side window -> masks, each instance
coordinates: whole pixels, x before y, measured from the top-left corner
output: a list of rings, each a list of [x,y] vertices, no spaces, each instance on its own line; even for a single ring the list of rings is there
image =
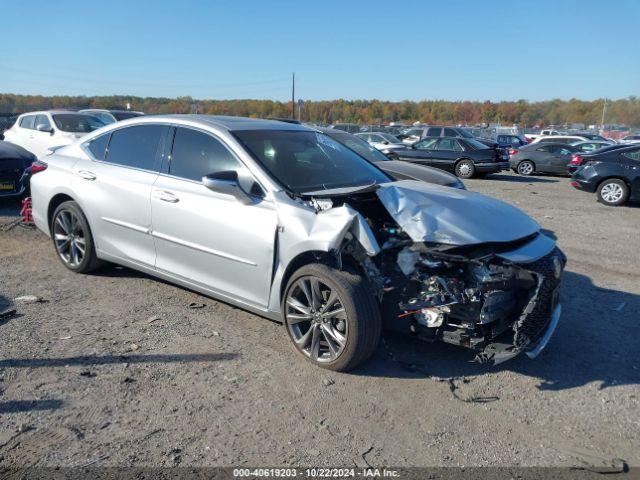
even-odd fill
[[[640,161],[640,150],[634,150],[636,151],[625,152],[624,151],[623,156],[636,161]]]
[[[540,147],[536,149],[536,151],[545,152],[551,152],[553,147],[554,146],[549,145],[545,145],[545,146]]]
[[[95,138],[90,142],[87,146],[94,158],[101,161],[104,160],[107,147],[109,142],[110,134],[106,134]]]
[[[437,150],[444,151],[448,151],[461,150],[456,140],[449,138],[444,138],[442,139],[441,139],[438,145]]]
[[[442,129],[438,127],[429,127],[427,131],[427,135],[425,136],[432,137],[439,137],[441,134]]]
[[[570,149],[563,147],[561,147],[559,151],[559,154],[562,155],[568,155],[572,154],[572,151]]]
[[[178,177],[199,182],[206,175],[223,171],[237,171],[241,186],[245,191],[257,194],[256,190],[257,186],[253,177],[243,164],[237,160],[221,141],[208,134],[187,128],[177,128],[174,139],[169,174]]]
[[[382,142],[385,140],[379,135],[370,135],[371,141],[378,143]]]
[[[509,143],[507,137],[503,135],[498,135],[497,140],[497,142],[502,143]]]
[[[421,150],[431,150],[435,149],[435,146],[437,142],[437,139],[433,138],[434,139],[430,139],[424,140],[415,144],[415,148]]]
[[[35,128],[34,123],[35,125],[35,116],[33,115],[29,115],[24,117],[20,120],[19,126],[22,128],[29,129],[33,129]]]
[[[147,170],[154,170],[154,164],[161,139],[166,127],[158,125],[138,125],[117,130],[112,133],[106,160],[110,163]]]
[[[45,115],[37,115],[34,122],[35,128],[37,128],[41,125],[42,125],[47,129],[51,129],[51,125],[47,116]]]
[[[460,135],[454,129],[448,128],[444,128],[444,136],[447,137],[459,137]]]

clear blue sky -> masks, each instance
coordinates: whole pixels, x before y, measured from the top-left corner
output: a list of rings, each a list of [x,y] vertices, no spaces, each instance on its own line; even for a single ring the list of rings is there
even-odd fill
[[[640,94],[640,0],[538,0],[534,1],[446,0],[328,0],[145,1],[14,0],[0,2],[0,22],[3,42],[0,48],[0,93],[91,95],[188,96],[201,99],[260,98],[283,100],[290,98],[290,74],[296,72],[298,97],[306,99],[379,99],[396,101],[405,99],[492,100],[621,97]]]

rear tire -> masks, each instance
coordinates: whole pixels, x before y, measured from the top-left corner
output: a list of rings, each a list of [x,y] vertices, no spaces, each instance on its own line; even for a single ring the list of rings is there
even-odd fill
[[[532,175],[535,171],[535,166],[532,162],[528,160],[524,160],[519,163],[517,167],[517,173],[524,176],[528,176]]]
[[[473,178],[476,174],[476,169],[474,164],[472,160],[463,159],[458,162],[455,167],[455,173],[459,178],[468,179]]]
[[[60,204],[53,213],[51,224],[51,235],[55,250],[63,264],[70,270],[77,273],[88,273],[100,267],[104,263],[96,257],[94,242],[88,222],[79,205],[73,201],[67,201]]]
[[[626,183],[619,179],[609,179],[603,181],[599,186],[597,190],[597,197],[599,202],[607,206],[619,206],[625,204],[629,196],[629,189]]]
[[[360,275],[335,269],[322,264],[308,264],[297,270],[288,281],[282,306],[287,331],[297,351],[312,363],[323,368],[335,371],[345,371],[353,369],[369,358],[374,352],[380,340],[382,328],[379,306],[372,294],[369,282]]]

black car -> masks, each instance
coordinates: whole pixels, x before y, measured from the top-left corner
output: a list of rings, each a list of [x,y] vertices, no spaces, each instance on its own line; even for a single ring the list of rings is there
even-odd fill
[[[417,180],[455,188],[466,189],[465,184],[453,175],[438,169],[392,160],[383,154],[378,150],[370,146],[366,141],[356,136],[340,130],[324,128],[317,128],[319,130],[371,162],[396,180]]]
[[[566,174],[568,165],[572,158],[572,155],[578,151],[576,148],[568,144],[539,142],[539,143],[529,144],[518,149],[511,149],[509,163],[512,170],[521,175],[531,175],[537,172],[542,173],[547,173]]]
[[[0,141],[0,199],[18,198],[26,194],[28,190],[32,163],[36,161],[36,157],[31,153],[21,147],[6,141]]]
[[[618,144],[611,144],[591,152],[577,152],[572,155],[572,159],[567,166],[567,172],[571,174],[575,173],[581,165],[585,162],[594,154],[601,154],[614,151],[628,148],[633,147],[639,147],[640,145]]]
[[[635,145],[625,148],[621,148],[596,151],[587,155],[581,156],[579,165],[574,166],[577,168],[571,179],[571,184],[576,188],[590,192],[596,192],[599,202],[609,206],[616,206],[624,204],[629,200],[640,201],[640,145]]]
[[[505,155],[502,150],[496,147],[489,147],[473,138],[436,137],[422,140],[407,148],[394,150],[388,154],[389,158],[434,167],[453,172],[459,177],[467,179],[472,178],[478,174],[495,173],[509,168],[509,162],[505,161]]]
[[[470,139],[474,139],[487,146],[493,148],[499,147],[500,148],[504,148],[504,146],[499,144],[500,143],[489,138],[479,137],[473,134],[468,128],[447,126],[431,126],[424,129],[424,133],[422,139],[441,137],[449,137]],[[506,149],[502,151],[506,153]]]

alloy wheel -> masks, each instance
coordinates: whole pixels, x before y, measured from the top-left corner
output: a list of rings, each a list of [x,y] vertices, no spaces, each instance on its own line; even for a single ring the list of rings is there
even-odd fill
[[[71,267],[78,267],[82,262],[84,258],[86,250],[86,243],[85,234],[80,221],[76,214],[68,210],[61,210],[56,216],[53,223],[53,230],[55,247],[59,255],[63,262]]]
[[[610,183],[603,186],[601,190],[601,196],[604,201],[608,203],[614,203],[618,202],[622,198],[624,193],[622,187],[615,183]]]
[[[301,352],[317,362],[330,362],[336,360],[343,352],[347,342],[348,332],[347,315],[343,304],[337,292],[317,277],[305,276],[297,280],[290,288],[286,300],[286,308],[285,315],[287,326],[296,346]]]
[[[531,175],[533,172],[533,165],[529,162],[522,162],[518,167],[519,173],[523,175]]]

